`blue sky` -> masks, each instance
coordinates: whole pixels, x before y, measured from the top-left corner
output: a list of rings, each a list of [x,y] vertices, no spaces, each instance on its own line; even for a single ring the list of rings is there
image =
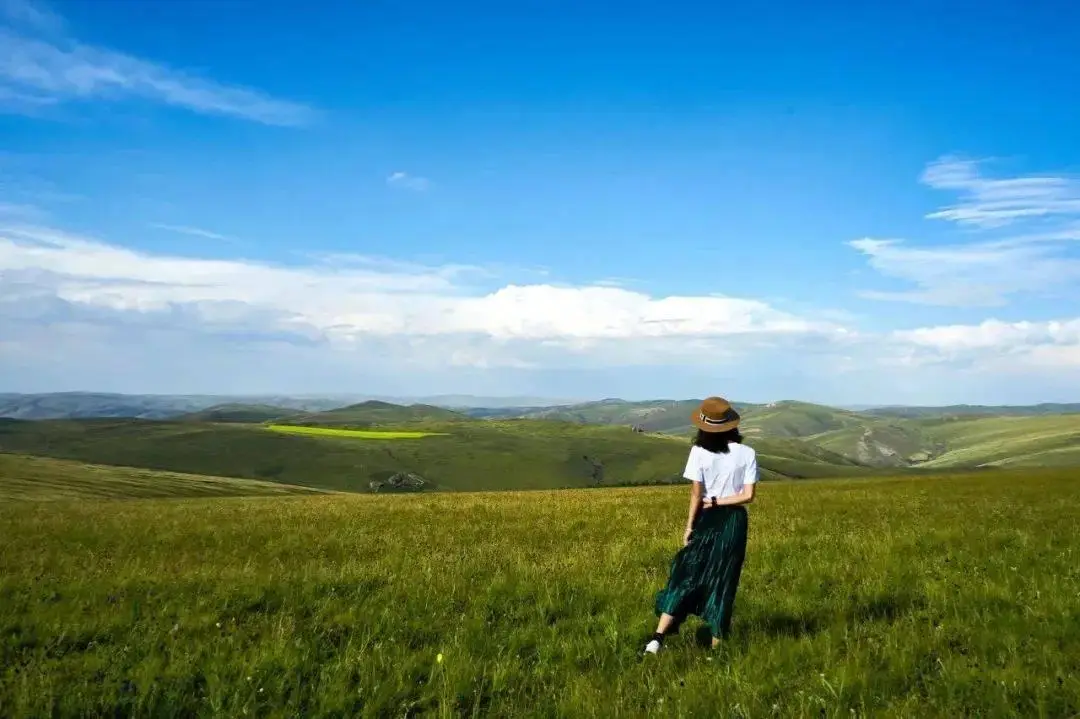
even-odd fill
[[[782,2],[740,8],[701,3],[343,3],[164,2],[0,0],[0,391],[473,393],[587,398],[726,395],[749,400],[795,398],[834,403],[1075,402],[1080,381],[1080,78],[1079,9],[1058,3],[911,3],[890,7]]]

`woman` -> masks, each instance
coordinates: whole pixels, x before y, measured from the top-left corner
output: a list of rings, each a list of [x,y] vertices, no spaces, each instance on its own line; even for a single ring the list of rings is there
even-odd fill
[[[691,481],[691,494],[683,547],[674,558],[666,587],[656,597],[656,612],[660,617],[656,632],[645,648],[646,652],[656,654],[662,646],[666,632],[689,615],[701,616],[711,628],[713,648],[729,633],[733,606],[745,553],[748,523],[745,505],[754,500],[758,471],[755,450],[740,443],[742,438],[738,430],[740,416],[724,398],[710,397],[704,401],[692,420],[698,431],[689,455],[683,477]]]

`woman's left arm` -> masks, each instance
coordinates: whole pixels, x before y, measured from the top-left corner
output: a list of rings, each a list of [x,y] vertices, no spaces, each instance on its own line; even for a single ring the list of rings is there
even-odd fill
[[[743,485],[739,493],[727,497],[715,499],[715,506],[727,506],[748,504],[754,501],[756,490],[756,483],[751,483]],[[703,501],[711,504],[712,500],[704,497]]]
[[[759,477],[756,454],[752,454],[745,471],[745,480],[739,492],[728,497],[722,498],[716,500],[716,505],[721,506],[727,506],[748,504],[754,501],[756,492],[756,488]]]

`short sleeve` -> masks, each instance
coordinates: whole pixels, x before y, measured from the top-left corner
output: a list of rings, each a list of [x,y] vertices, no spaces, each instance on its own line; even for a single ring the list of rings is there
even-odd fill
[[[754,484],[758,482],[759,476],[758,466],[756,456],[756,452],[751,451],[744,473],[744,484]]]
[[[703,482],[702,470],[697,446],[691,448],[683,474],[684,478],[691,481]]]

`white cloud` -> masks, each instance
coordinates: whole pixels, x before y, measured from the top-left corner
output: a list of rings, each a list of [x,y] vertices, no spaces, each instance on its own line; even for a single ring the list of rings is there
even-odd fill
[[[385,390],[390,393],[503,392],[572,393],[597,396],[623,392],[695,394],[736,386],[742,394],[776,398],[775,392],[822,401],[966,401],[1006,377],[1020,382],[1010,398],[1062,397],[1080,383],[1080,318],[1048,322],[990,322],[872,333],[853,331],[825,313],[794,315],[755,299],[700,295],[658,296],[602,285],[567,286],[500,282],[481,268],[454,265],[437,267],[349,256],[322,257],[297,267],[242,260],[215,260],[147,253],[52,229],[0,223],[0,369],[6,389],[106,387],[131,391],[272,391]]]
[[[963,362],[981,370],[1062,369],[1080,370],[1080,317],[1034,322],[1029,321],[1009,322],[989,319],[977,324],[965,324],[934,326],[892,332],[889,339],[897,346],[903,348],[914,364],[928,364],[946,362]]]
[[[921,178],[924,183],[935,189],[957,191],[960,195],[960,202],[927,215],[931,219],[941,219],[982,228],[994,228],[1025,220],[1080,215],[1080,182],[1072,178],[1052,175],[1035,175],[1001,179],[987,179],[981,175],[982,162],[946,156],[930,164],[925,170]]]
[[[84,44],[70,38],[35,37],[25,31],[47,28],[55,32],[64,27],[48,10],[24,0],[4,0],[1,16],[7,19],[9,29],[0,28],[0,106],[17,111],[61,101],[140,99],[166,104],[205,114],[231,116],[272,125],[293,126],[309,123],[316,113],[310,108],[299,103],[276,99],[256,90],[220,83],[114,50]]]
[[[676,352],[684,339],[706,340],[725,337],[774,338],[820,334],[844,336],[844,330],[830,323],[792,316],[757,300],[712,296],[675,296],[658,298],[618,288],[598,286],[508,285],[484,292],[469,284],[470,268],[424,268],[334,263],[287,267],[235,260],[207,260],[148,254],[44,228],[10,227],[0,230],[0,265],[7,301],[45,295],[80,309],[165,319],[180,313],[208,329],[252,327],[347,345],[380,337],[434,338],[443,337],[481,337],[489,341],[541,343],[564,352],[591,351],[601,345],[633,340],[673,341]]]
[[[151,227],[190,236],[233,243],[238,241],[236,238],[200,228],[159,223],[152,223]]]
[[[1080,281],[1080,260],[1069,256],[1067,244],[1050,241],[1031,241],[985,242],[929,247],[911,246],[899,240],[864,238],[847,243],[868,258],[870,266],[884,275],[913,283],[918,289],[902,291],[862,291],[861,295],[870,299],[897,300],[931,305],[972,306],[1003,306],[1010,295],[1021,293],[1046,293],[1068,287]]]
[[[946,157],[929,164],[921,180],[934,189],[960,192],[960,202],[926,215],[931,219],[944,219],[978,232],[981,236],[943,245],[914,245],[898,239],[864,238],[847,243],[867,257],[871,266],[883,275],[913,284],[915,289],[895,291],[870,290],[861,293],[863,297],[937,305],[968,306],[1005,305],[1012,296],[1021,294],[1044,295],[1066,293],[1080,284],[1080,258],[1075,255],[1080,232],[1080,183],[1064,176],[1038,175],[989,180],[981,175],[979,162]]]
[[[430,180],[424,177],[416,176],[410,174],[402,171],[396,171],[387,177],[386,181],[389,186],[404,189],[416,191],[426,191],[430,186]]]

